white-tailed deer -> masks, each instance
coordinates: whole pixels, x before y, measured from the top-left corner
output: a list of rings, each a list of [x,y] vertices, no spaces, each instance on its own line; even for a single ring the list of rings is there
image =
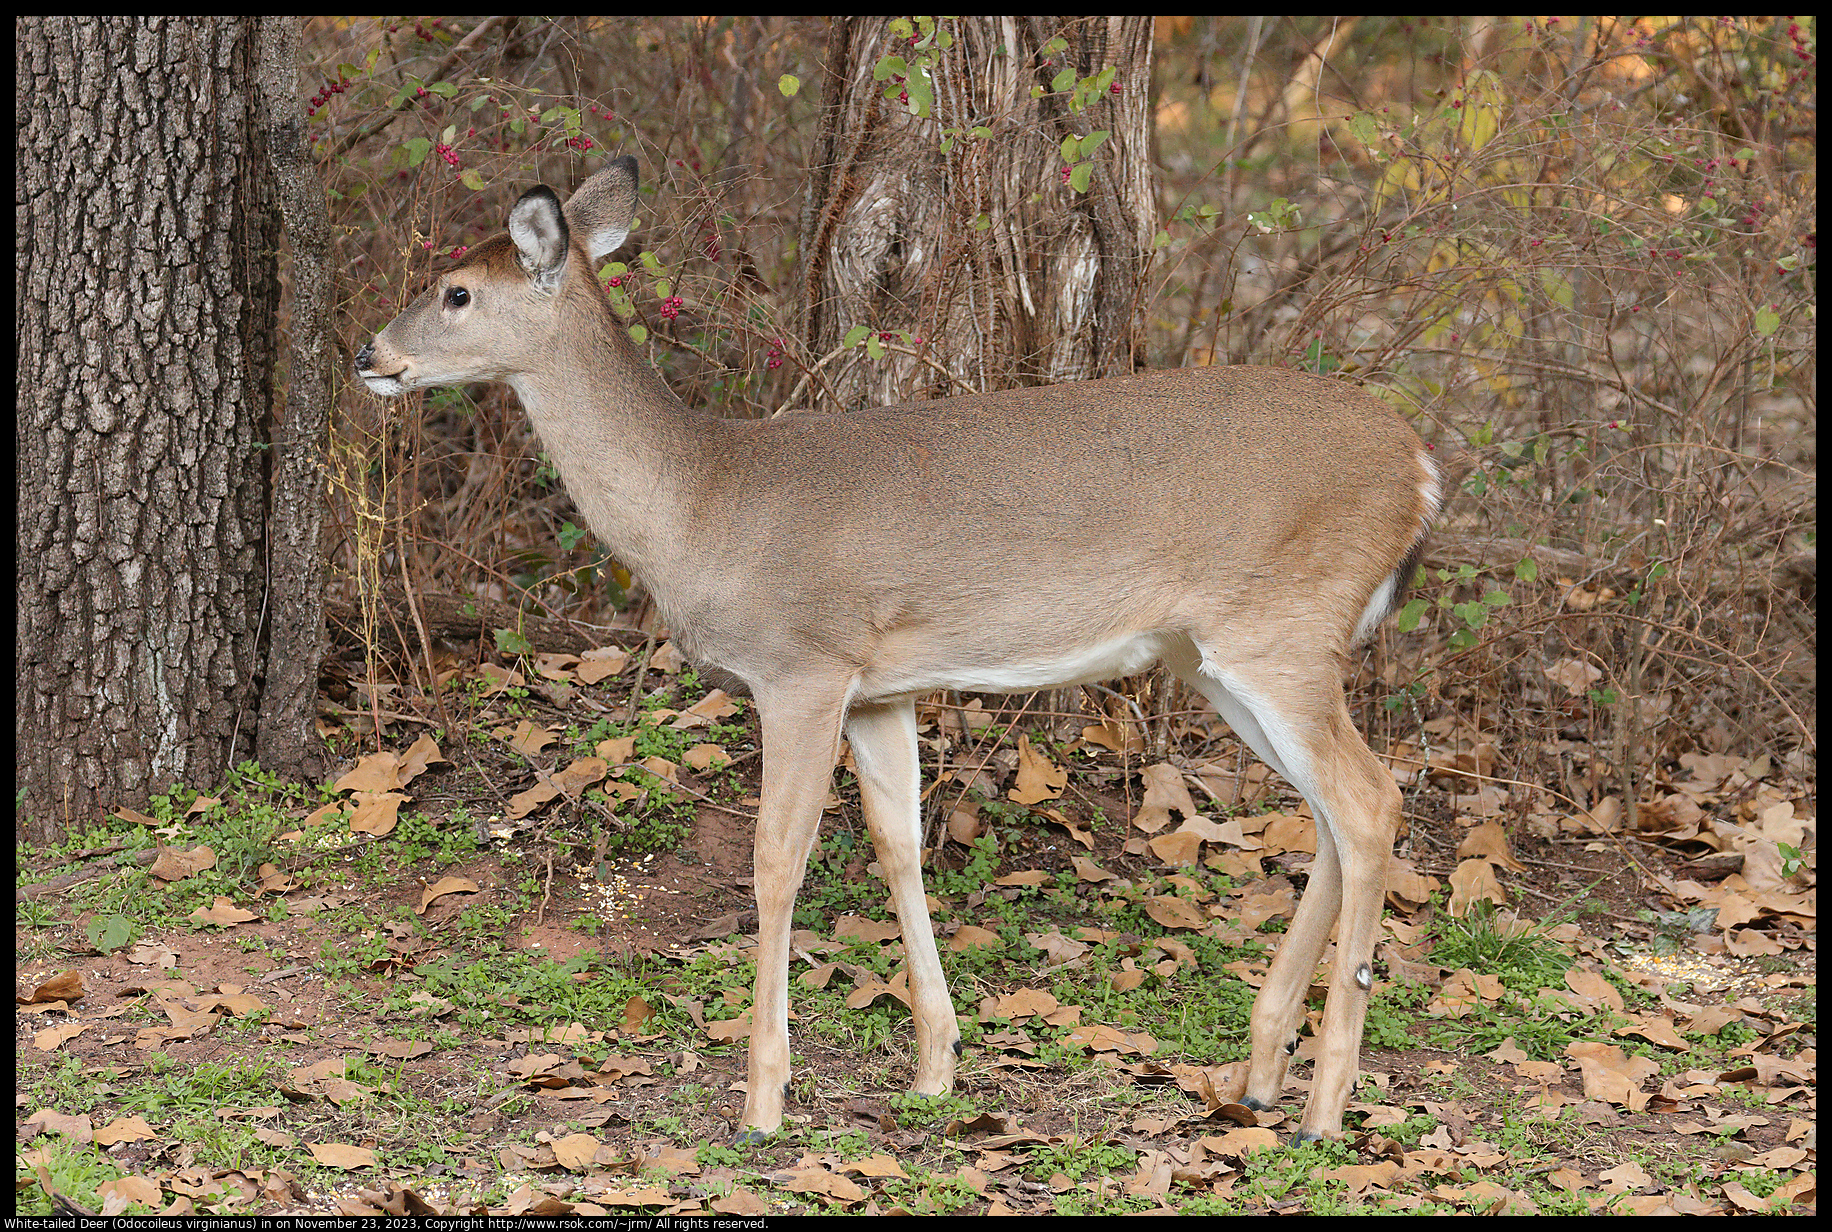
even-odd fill
[[[1311,803],[1319,843],[1308,886],[1253,1010],[1245,1102],[1266,1109],[1278,1100],[1311,980],[1334,927],[1337,943],[1302,1139],[1336,1134],[1355,1081],[1388,862],[1402,803],[1394,779],[1353,728],[1340,680],[1345,653],[1397,607],[1441,498],[1441,475],[1415,432],[1385,404],[1338,381],[1266,367],[1217,367],[955,397],[856,412],[731,421],[685,405],[636,351],[594,271],[626,238],[637,204],[636,161],[625,156],[588,178],[566,204],[541,185],[511,207],[507,232],[477,246],[356,354],[356,371],[379,396],[477,381],[503,381],[516,392],[593,531],[644,585],[685,651],[748,685],[761,722],[765,762],[754,854],[759,924],[748,1089],[739,1138],[750,1142],[780,1127],[789,1073],[787,984],[792,911],[844,734],[855,758],[864,812],[902,927],[916,1037],[915,1093],[950,1091],[960,1040],[922,889],[916,699],[934,690],[1028,691],[1132,675],[1158,659],[1214,705],[1233,731]]]

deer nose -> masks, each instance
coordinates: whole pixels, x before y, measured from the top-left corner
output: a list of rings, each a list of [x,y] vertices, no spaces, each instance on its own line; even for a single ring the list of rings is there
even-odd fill
[[[360,372],[368,369],[372,366],[373,358],[373,343],[365,343],[354,356],[354,367]]]

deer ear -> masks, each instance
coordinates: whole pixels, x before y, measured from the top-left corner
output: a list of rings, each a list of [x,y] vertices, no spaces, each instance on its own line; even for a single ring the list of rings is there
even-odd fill
[[[637,205],[638,172],[635,157],[625,155],[611,161],[580,185],[566,204],[565,213],[571,225],[579,234],[592,261],[598,262],[622,245],[630,231]]]
[[[521,197],[511,209],[508,222],[508,232],[517,249],[520,266],[540,291],[550,293],[557,288],[563,276],[570,247],[570,230],[557,195],[550,189],[543,185],[530,190]]]

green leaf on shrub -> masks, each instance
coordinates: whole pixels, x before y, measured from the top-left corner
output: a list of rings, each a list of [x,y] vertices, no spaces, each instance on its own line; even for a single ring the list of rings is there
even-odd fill
[[[1348,126],[1350,132],[1361,144],[1378,157],[1383,156],[1379,146],[1379,135],[1378,126],[1372,114],[1367,112],[1359,112],[1349,117]]]
[[[1547,269],[1540,271],[1541,283],[1548,297],[1560,306],[1569,310],[1574,307],[1575,297],[1572,285],[1568,278],[1554,270]]]
[[[904,84],[909,96],[909,107],[912,114],[926,118],[931,114],[933,101],[933,89],[931,81],[926,71],[919,71]]]
[[[1500,131],[1503,105],[1506,101],[1506,91],[1499,75],[1491,70],[1479,69],[1468,74],[1460,99],[1461,103],[1458,134],[1467,150],[1478,150],[1488,144]]]

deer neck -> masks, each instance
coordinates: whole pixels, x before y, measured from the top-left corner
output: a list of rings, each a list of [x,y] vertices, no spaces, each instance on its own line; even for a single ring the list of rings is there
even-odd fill
[[[687,407],[642,357],[601,300],[589,326],[556,331],[546,362],[538,369],[511,375],[505,381],[518,395],[575,504],[604,546],[660,599],[678,562],[691,555],[691,522],[712,416]]]

